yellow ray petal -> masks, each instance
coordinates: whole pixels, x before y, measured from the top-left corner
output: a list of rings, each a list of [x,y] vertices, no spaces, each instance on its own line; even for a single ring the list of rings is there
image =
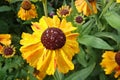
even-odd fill
[[[20,40],[20,44],[23,45],[29,45],[34,44],[38,42],[40,42],[40,36],[38,35],[26,33],[23,32],[22,35],[22,39]],[[37,33],[36,32],[36,34],[37,34]]]
[[[41,27],[39,22],[32,22],[32,26],[31,27],[33,31],[36,31],[41,30]]]
[[[58,50],[58,54],[56,54],[57,56],[57,62],[58,70],[63,73],[67,73],[69,70],[73,70],[74,68],[74,66],[72,62],[70,62],[72,61],[68,59],[68,58],[63,51],[64,50]]]
[[[9,34],[0,34],[0,43],[4,44],[5,45],[10,45],[11,43],[11,35]]]
[[[48,17],[46,17],[44,18],[49,28],[50,27],[54,27],[54,23],[52,18]]]
[[[117,3],[120,3],[120,0],[117,0]]]
[[[44,16],[40,19],[39,24],[40,22],[41,31],[45,31],[49,26],[47,24],[45,20],[46,17]]]
[[[66,33],[70,32],[76,29],[76,27],[73,27],[71,23],[72,22],[68,22],[64,19],[61,21],[60,28],[64,33]]]
[[[38,48],[34,51],[31,53],[32,54],[28,56],[26,60],[28,61],[26,62],[29,62],[31,66],[36,67],[37,67],[37,65],[38,61],[42,54],[43,50],[43,48],[39,47],[41,48]]]
[[[54,27],[59,28],[60,23],[60,19],[55,15],[56,16],[53,16]]]
[[[55,51],[52,51],[50,56],[51,56],[50,62],[46,72],[48,75],[53,75],[55,71],[54,63],[55,55]]]
[[[80,35],[77,33],[70,33],[66,35],[66,39],[69,40],[76,40],[76,38]]]
[[[50,60],[51,50],[44,49],[44,50],[38,62],[37,66],[37,70],[39,70],[45,72],[46,72],[46,71],[51,59]]]
[[[26,59],[26,58],[37,50],[42,48],[44,47],[40,44],[42,43],[35,43],[37,44],[33,44],[28,46],[22,46],[20,49],[20,50],[22,53],[23,58]]]

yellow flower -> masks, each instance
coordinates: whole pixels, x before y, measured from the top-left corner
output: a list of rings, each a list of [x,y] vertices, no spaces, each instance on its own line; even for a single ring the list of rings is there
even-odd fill
[[[80,15],[76,15],[74,18],[74,21],[76,25],[82,25],[85,21],[85,19],[83,15],[81,13]]]
[[[79,52],[79,46],[76,40],[78,33],[72,33],[70,32],[76,29],[76,28],[72,26],[71,22],[68,22],[64,19],[60,21],[60,20],[56,15],[52,18],[43,16],[40,20],[39,22],[34,22],[32,26],[32,28],[34,32],[31,34],[27,33],[23,33],[22,35],[22,39],[20,40],[20,44],[23,46],[20,49],[20,50],[22,53],[23,58],[26,59],[26,60],[30,65],[34,67],[41,72],[44,72],[49,75],[53,75],[56,69],[63,73],[67,73],[69,70],[73,70],[74,68],[74,64],[72,62],[72,58],[75,54]]]
[[[60,7],[62,8],[57,9],[57,15],[60,17],[64,17],[69,16],[71,12],[71,8],[69,6],[65,5],[65,6]]]
[[[110,73],[115,72],[114,77],[117,78],[120,74],[120,52],[106,51],[105,50],[105,54],[104,52],[102,56],[103,58],[103,59],[101,63],[99,64],[104,68],[105,74],[112,74]]]
[[[2,53],[1,53],[3,57],[8,58],[13,57],[15,53],[15,47],[8,45],[10,46],[3,46]]]
[[[0,55],[3,48],[3,45],[10,45],[11,43],[11,35],[9,34],[0,34]]]
[[[120,0],[116,0],[118,4],[119,2],[120,4]]]
[[[29,20],[33,18],[36,18],[37,16],[37,12],[34,4],[33,4],[28,0],[23,0],[23,3],[22,1],[20,9],[18,13],[18,17],[22,19],[23,20]]]
[[[83,12],[84,15],[88,16],[92,14],[96,14],[97,13],[96,0],[88,0],[89,4],[86,2],[86,0],[77,0],[75,1],[75,6],[76,6],[76,8],[77,8],[78,12],[80,12],[80,13]],[[89,4],[91,4],[89,5]]]

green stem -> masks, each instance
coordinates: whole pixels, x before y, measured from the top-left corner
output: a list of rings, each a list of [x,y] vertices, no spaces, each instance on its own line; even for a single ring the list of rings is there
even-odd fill
[[[108,9],[113,2],[113,0],[110,0],[109,2],[103,10],[100,15],[99,18],[99,20],[102,16]]]
[[[47,17],[48,16],[47,5],[47,0],[42,0],[44,11],[45,16]]]

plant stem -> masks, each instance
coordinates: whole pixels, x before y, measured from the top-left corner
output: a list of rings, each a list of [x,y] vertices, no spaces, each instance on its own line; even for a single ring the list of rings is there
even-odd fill
[[[47,0],[42,0],[43,7],[44,9],[44,13],[46,17],[48,16],[47,5]]]

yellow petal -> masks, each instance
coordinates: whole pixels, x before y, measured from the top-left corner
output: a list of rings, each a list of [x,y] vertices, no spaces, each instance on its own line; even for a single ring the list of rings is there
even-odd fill
[[[57,55],[56,53],[57,57],[57,62],[58,70],[63,73],[67,73],[69,70],[73,70],[74,68],[74,66],[71,60],[68,59],[68,58],[63,51],[64,50],[58,50]]]
[[[31,26],[33,31],[36,31],[41,30],[41,27],[39,23],[37,22],[32,22],[32,26]]]
[[[117,3],[120,3],[120,0],[117,0]]]
[[[34,44],[38,42],[40,42],[40,35],[36,35],[37,33],[32,34],[26,33],[23,32],[22,35],[22,39],[20,40],[20,44],[23,45],[29,45]]]
[[[70,32],[76,29],[76,27],[73,27],[71,23],[72,22],[68,22],[64,19],[61,21],[60,28],[64,33],[66,33]]]
[[[41,31],[45,31],[49,26],[47,24],[45,20],[46,17],[44,16],[40,19],[39,24],[40,22]]]
[[[41,56],[43,51],[43,47],[36,47],[38,48],[34,49],[34,51],[31,51],[31,55],[29,52],[30,56],[29,54],[26,60],[28,61],[26,62],[29,62],[31,66],[36,67],[37,67],[37,65],[38,61]]]
[[[69,33],[71,34],[67,34],[66,37],[67,39],[72,40],[76,40],[76,38],[80,35],[77,33]]]
[[[58,16],[54,15],[56,16],[53,16],[54,27],[57,27],[58,28],[60,24],[60,18],[59,20]]]
[[[26,45],[28,46],[22,46],[20,49],[20,50],[22,53],[22,55],[24,59],[27,59],[28,57],[29,56],[37,50],[42,48],[42,45],[39,43],[35,43],[37,44]]]
[[[0,43],[4,44],[5,45],[10,45],[11,43],[11,35],[9,34],[0,34]]]
[[[104,55],[102,55],[103,59],[101,63],[100,64],[104,69],[105,73],[108,74],[112,73],[115,69],[117,67],[117,63],[115,61],[115,52],[111,51],[104,51],[106,52],[102,54]]]
[[[55,51],[52,51],[51,54],[51,59],[46,72],[49,76],[50,75],[52,74],[53,75],[55,71],[54,63],[55,55]]]

